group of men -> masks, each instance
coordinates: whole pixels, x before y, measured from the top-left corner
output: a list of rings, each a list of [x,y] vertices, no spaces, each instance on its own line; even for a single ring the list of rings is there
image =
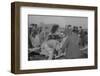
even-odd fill
[[[34,60],[34,59],[37,56],[38,56],[37,59],[35,59],[36,60],[42,60],[43,58],[46,59],[50,60],[53,59],[72,59],[79,58],[83,57],[83,51],[85,50],[87,51],[87,48],[84,49],[84,50],[82,49],[86,46],[87,47],[88,42],[87,39],[88,41],[87,31],[84,31],[80,25],[80,27],[69,25],[67,25],[65,26],[63,31],[59,29],[61,29],[61,27],[57,24],[55,24],[50,28],[39,26],[36,24],[31,24],[31,26],[33,27],[29,28],[28,36],[29,34],[28,39],[28,46],[29,56],[29,60]],[[45,57],[40,57],[43,56]]]

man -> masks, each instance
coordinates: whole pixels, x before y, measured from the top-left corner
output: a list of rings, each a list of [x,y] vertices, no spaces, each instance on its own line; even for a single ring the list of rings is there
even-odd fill
[[[75,27],[72,32],[72,27],[71,27],[67,35],[68,35],[68,37],[65,41],[64,46],[61,48],[65,48],[65,53],[66,51],[65,58],[68,59],[72,59],[79,58],[81,54],[79,47],[79,38],[77,32],[77,30],[75,30]]]
[[[72,26],[70,25],[67,26],[66,24],[65,28],[65,32],[64,30],[65,37],[63,38],[62,45],[62,50],[65,54],[66,57],[67,55],[67,50],[70,37],[72,30]]]
[[[79,30],[80,40],[80,44],[79,42],[80,45],[80,48],[83,48],[84,46],[84,32],[82,27],[80,25]]]

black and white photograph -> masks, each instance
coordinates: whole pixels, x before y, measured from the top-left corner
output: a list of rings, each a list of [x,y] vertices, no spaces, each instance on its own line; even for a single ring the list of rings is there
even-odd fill
[[[60,16],[44,15],[28,15],[28,59],[29,61],[36,60],[48,60],[65,59],[73,59],[88,58],[88,18],[86,17],[82,17],[66,16]]]
[[[98,8],[94,6],[88,6],[74,5],[54,4],[42,3],[22,2],[13,2],[11,5],[11,53],[11,72],[17,74],[34,73],[53,72],[67,71],[82,70],[93,69],[97,69],[98,65],[97,66],[98,58],[97,60],[98,54],[97,47],[98,41],[97,37],[98,33],[98,26],[97,21],[98,23],[98,18],[97,11],[98,13]]]

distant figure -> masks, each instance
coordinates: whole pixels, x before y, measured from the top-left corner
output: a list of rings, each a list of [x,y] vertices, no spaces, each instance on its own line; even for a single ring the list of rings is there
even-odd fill
[[[80,39],[80,44],[79,42],[80,48],[83,48],[84,46],[84,31],[82,27],[80,25],[79,29],[80,27],[79,31]]]
[[[88,34],[86,30],[84,33],[84,45],[88,45]]]

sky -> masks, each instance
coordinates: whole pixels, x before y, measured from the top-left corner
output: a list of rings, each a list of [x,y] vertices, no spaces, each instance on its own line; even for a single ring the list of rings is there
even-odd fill
[[[43,15],[29,15],[28,18],[28,23],[29,25],[35,23],[39,25],[40,23],[49,24],[59,24],[60,27],[65,27],[65,25],[69,25],[69,24],[73,26],[81,26],[86,29],[87,29],[88,25],[88,18],[86,17],[76,17],[72,16],[74,17],[70,16],[57,16]]]

